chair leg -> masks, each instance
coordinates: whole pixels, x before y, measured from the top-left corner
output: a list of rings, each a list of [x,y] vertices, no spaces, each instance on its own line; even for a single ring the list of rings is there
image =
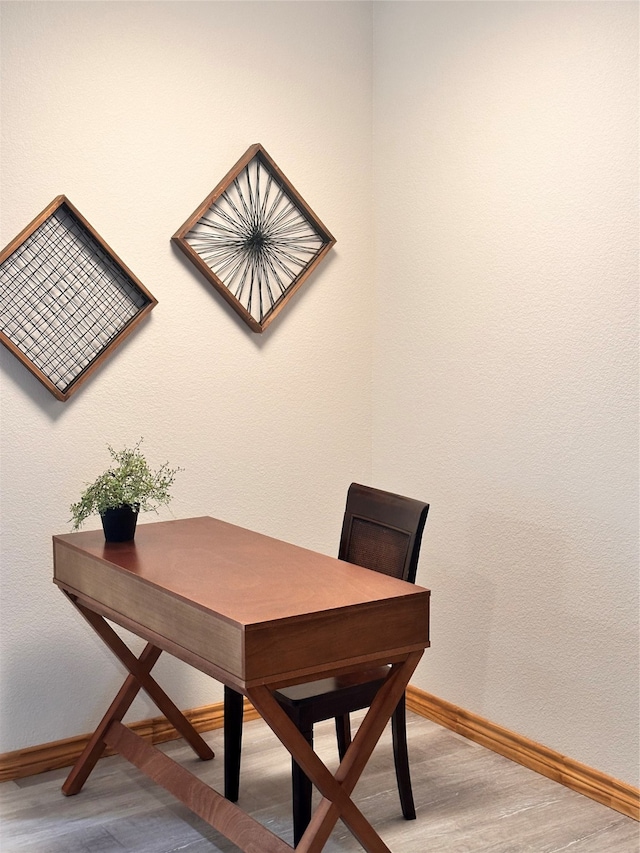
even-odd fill
[[[292,793],[293,813],[294,847],[298,845],[311,819],[312,809],[312,783],[297,763],[292,758]],[[313,747],[313,727],[306,729],[299,729],[311,747]]]
[[[336,733],[337,737],[338,750],[340,761],[343,759],[347,749],[351,742],[351,736],[350,719],[349,714],[345,714],[335,718]]]
[[[232,802],[237,802],[239,795],[239,785],[243,721],[243,695],[225,685],[224,690],[224,787],[225,797]]]
[[[395,767],[398,788],[403,815],[406,820],[416,819],[416,815],[412,790],[409,768],[408,752],[406,734],[406,703],[404,694],[392,716],[392,737]]]

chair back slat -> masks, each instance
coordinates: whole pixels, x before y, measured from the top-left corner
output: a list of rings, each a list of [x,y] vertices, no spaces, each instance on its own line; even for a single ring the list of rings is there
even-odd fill
[[[392,493],[353,483],[348,491],[338,558],[413,583],[415,579],[423,531],[429,508],[429,504]]]
[[[346,556],[347,561],[376,571],[385,574],[401,578],[406,561],[410,541],[410,537],[406,532],[396,530],[362,518],[353,517],[351,527],[351,533]]]

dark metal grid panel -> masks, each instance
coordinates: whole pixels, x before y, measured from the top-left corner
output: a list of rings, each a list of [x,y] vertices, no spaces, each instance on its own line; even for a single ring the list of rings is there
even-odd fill
[[[0,265],[0,330],[57,389],[64,393],[150,301],[66,205],[62,204]]]

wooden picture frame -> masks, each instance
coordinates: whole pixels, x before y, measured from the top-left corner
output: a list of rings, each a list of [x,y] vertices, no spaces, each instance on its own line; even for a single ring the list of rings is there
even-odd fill
[[[260,144],[253,144],[175,234],[171,239],[255,333],[263,332],[275,318],[332,247],[336,241]]]
[[[57,399],[66,401],[157,304],[156,300],[64,195],[59,195],[0,253],[0,340]]]

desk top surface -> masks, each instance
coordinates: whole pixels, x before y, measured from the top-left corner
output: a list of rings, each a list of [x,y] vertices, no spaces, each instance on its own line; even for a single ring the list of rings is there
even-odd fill
[[[106,543],[101,530],[54,536],[55,545],[69,548],[187,601],[237,623],[246,625],[425,593],[422,588],[256,532],[209,517],[178,520],[138,525],[135,540],[127,543]]]
[[[306,676],[335,671],[358,662],[387,662],[429,645],[429,590],[213,518],[205,517],[139,525],[134,542],[106,544],[102,530],[54,536],[54,581],[74,599],[217,678],[240,689],[260,683],[292,683]]]

